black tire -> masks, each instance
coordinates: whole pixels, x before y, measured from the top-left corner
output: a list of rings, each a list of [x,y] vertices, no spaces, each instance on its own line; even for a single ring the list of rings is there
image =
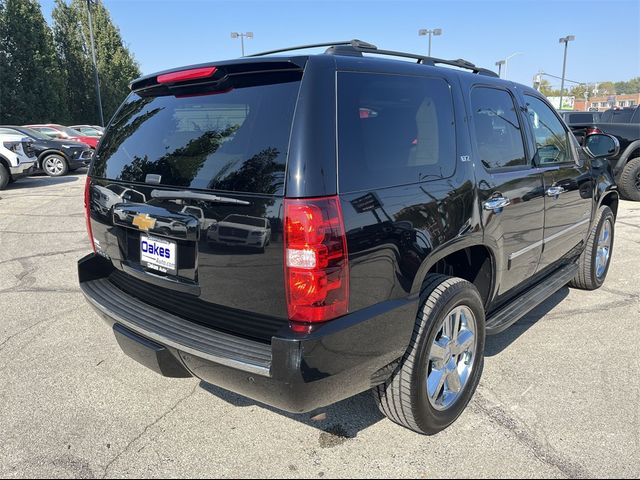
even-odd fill
[[[618,185],[623,198],[629,200],[636,201],[640,201],[640,157],[638,157],[628,161],[618,179]]]
[[[4,165],[0,163],[0,190],[2,190],[7,187],[11,180],[11,176],[9,171],[8,170]]]
[[[594,290],[602,286],[606,278],[610,265],[613,251],[615,232],[615,218],[611,209],[607,206],[602,206],[598,211],[589,235],[585,249],[582,253],[578,261],[578,271],[573,279],[569,282],[569,286],[585,290]],[[609,222],[610,228],[610,243],[608,259],[603,272],[599,276],[597,265],[598,241],[604,227],[607,222]]]
[[[411,341],[408,349],[394,373],[386,382],[373,390],[375,400],[382,413],[396,423],[419,433],[430,435],[438,433],[455,421],[464,410],[475,392],[481,376],[484,362],[485,322],[484,310],[482,300],[475,286],[464,279],[437,274],[428,276],[421,292],[421,307],[418,313]],[[439,410],[433,407],[427,395],[427,377],[431,368],[429,358],[431,346],[440,332],[440,328],[448,313],[458,306],[467,306],[476,318],[476,348],[471,371],[467,380],[454,403],[444,410]]]
[[[53,177],[57,177],[65,175],[68,173],[69,169],[68,163],[64,157],[58,154],[52,154],[54,153],[45,155],[41,162],[41,167],[44,172],[49,176]]]

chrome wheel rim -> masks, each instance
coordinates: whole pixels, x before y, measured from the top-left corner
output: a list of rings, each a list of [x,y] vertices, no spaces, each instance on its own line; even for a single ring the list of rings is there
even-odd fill
[[[599,279],[603,277],[607,269],[610,257],[611,249],[611,243],[612,223],[608,218],[603,225],[598,239],[596,257],[596,275]]]
[[[64,168],[63,160],[57,157],[47,157],[44,162],[44,167],[47,172],[56,175],[61,174]]]
[[[439,411],[444,411],[451,407],[460,397],[471,376],[477,348],[477,329],[475,316],[469,307],[462,305],[456,307],[446,315],[439,327],[429,351],[426,385],[428,399],[432,407]]]

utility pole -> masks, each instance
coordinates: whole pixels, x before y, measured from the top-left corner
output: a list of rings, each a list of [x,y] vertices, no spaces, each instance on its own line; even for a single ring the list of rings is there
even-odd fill
[[[98,70],[95,51],[94,37],[93,32],[92,22],[91,5],[97,1],[95,0],[87,0],[88,18],[89,24],[90,38],[92,57],[93,64],[94,68],[96,91],[98,107],[100,122],[100,126],[104,127],[104,121],[102,105]]]

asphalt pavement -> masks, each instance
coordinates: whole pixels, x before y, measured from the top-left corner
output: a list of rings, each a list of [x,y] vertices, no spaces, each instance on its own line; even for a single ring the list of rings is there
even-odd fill
[[[501,335],[488,338],[484,373],[475,397],[463,415],[450,428],[433,437],[420,436],[394,424],[379,414],[368,392],[310,415],[289,415],[193,379],[166,379],[144,368],[122,354],[108,328],[87,304],[77,287],[76,260],[90,251],[83,211],[84,174],[53,179],[44,176],[22,179],[0,193],[0,477],[304,477],[416,477],[640,477],[640,203],[621,202],[612,265],[604,287],[592,293],[564,288]]]

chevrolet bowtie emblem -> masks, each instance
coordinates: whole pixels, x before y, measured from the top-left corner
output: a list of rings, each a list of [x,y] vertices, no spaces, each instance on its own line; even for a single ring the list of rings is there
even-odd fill
[[[153,229],[156,223],[156,219],[151,217],[147,214],[137,214],[133,219],[132,224],[136,226],[139,230],[148,231],[151,229]]]

